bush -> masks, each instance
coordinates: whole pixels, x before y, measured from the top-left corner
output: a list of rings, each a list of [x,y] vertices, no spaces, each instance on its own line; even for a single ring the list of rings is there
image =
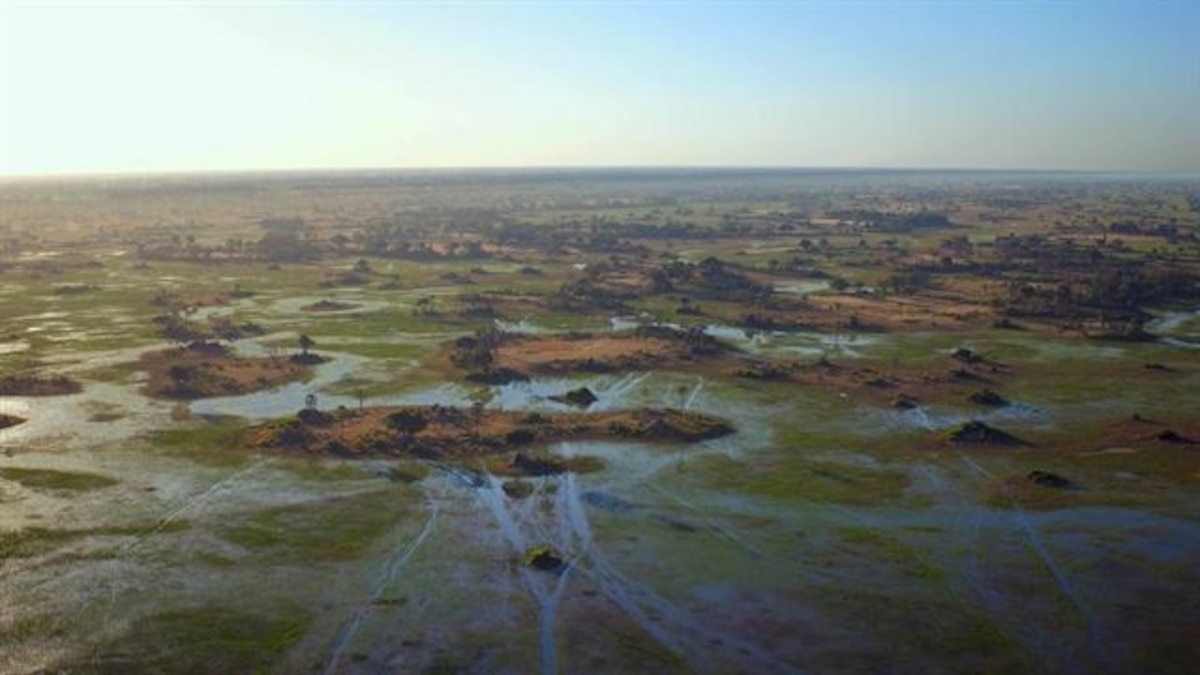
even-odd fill
[[[517,428],[508,432],[505,436],[506,442],[510,445],[522,445],[530,443],[535,440],[535,435],[531,430],[524,428]]]

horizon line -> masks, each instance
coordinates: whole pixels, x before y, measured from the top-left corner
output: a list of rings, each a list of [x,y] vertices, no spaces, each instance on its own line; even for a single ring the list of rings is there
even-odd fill
[[[274,168],[221,168],[88,171],[8,172],[0,170],[0,182],[75,180],[172,178],[237,176],[299,175],[373,173],[440,173],[533,172],[680,171],[709,172],[727,171],[796,172],[802,171],[815,172],[937,173],[1056,174],[1178,176],[1200,176],[1200,169],[1148,169],[1114,168],[1093,169],[1064,167],[1048,168],[1026,168],[971,166],[814,165],[744,164],[613,164],[511,165],[498,164],[494,165],[360,166],[342,166]]]

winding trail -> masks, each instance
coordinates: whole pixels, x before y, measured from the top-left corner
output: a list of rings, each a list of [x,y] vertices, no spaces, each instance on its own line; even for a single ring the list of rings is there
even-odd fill
[[[198,494],[186,499],[184,503],[169,512],[158,521],[154,527],[136,536],[130,541],[123,545],[119,550],[124,553],[136,548],[145,538],[163,531],[183,514],[187,512],[196,510],[203,506],[218,493],[240,482],[253,472],[274,462],[274,458],[264,458],[241,470],[236,472],[213,484],[209,488]]]
[[[1050,574],[1059,590],[1087,626],[1088,639],[1097,663],[1107,671],[1112,670],[1105,655],[1102,630],[1098,619],[1075,589],[1073,583],[1048,549],[1040,532],[1034,525],[1028,514],[1015,499],[1010,498],[1009,502],[1013,510],[1013,518],[1029,543],[1030,549]],[[978,475],[995,480],[995,475],[966,454],[960,452],[959,456],[963,462]]]
[[[557,610],[573,568],[568,563],[562,571],[553,577],[553,582],[548,581],[545,574],[535,572],[524,566],[520,567],[518,572],[537,609],[539,625],[539,642],[541,653],[541,672],[546,675],[554,675],[559,671],[556,635]],[[490,513],[499,528],[501,535],[515,555],[522,558],[531,547],[529,540],[522,531],[507,503],[500,479],[487,474],[485,484],[476,491],[476,495]],[[552,544],[561,550],[569,550],[569,534],[560,531]],[[532,511],[525,512],[527,523]]]
[[[622,399],[636,388],[649,377],[650,372],[638,374],[631,373],[622,377],[607,388],[596,392],[599,399],[592,404],[591,409],[597,411],[604,411],[613,409]]]
[[[696,668],[705,665],[702,655],[711,651],[715,645],[725,648],[732,660],[753,672],[791,673],[799,672],[796,666],[778,658],[754,644],[732,635],[709,628],[691,614],[655,592],[646,585],[632,581],[614,568],[595,545],[576,476],[568,472],[561,478],[556,503],[559,527],[559,544],[573,544],[574,556],[569,560],[570,567],[596,584],[601,592],[659,644]]]
[[[684,402],[682,406],[683,410],[690,410],[695,403],[704,386],[705,382],[704,378],[700,377],[697,383],[686,400]]]
[[[651,483],[651,487],[654,491],[675,502],[696,515],[712,533],[729,541],[758,558],[764,558],[768,555],[761,549],[746,541],[731,530],[721,524],[707,513],[694,504],[672,493],[668,492],[659,485]]]
[[[384,592],[395,579],[398,573],[434,530],[439,513],[437,503],[430,501],[428,515],[420,531],[405,545],[397,549],[377,576],[365,601],[359,604],[343,626],[334,643],[326,666],[322,672],[326,675],[332,675],[336,670],[345,651],[356,634],[364,618],[370,611],[373,604],[381,598]]]

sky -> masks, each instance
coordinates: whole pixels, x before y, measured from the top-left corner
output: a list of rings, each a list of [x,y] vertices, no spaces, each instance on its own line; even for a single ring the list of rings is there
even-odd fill
[[[405,2],[388,0],[191,2],[0,0],[0,174],[28,174],[385,167],[564,166],[795,166],[1200,171],[1200,0],[946,0],[643,1]]]

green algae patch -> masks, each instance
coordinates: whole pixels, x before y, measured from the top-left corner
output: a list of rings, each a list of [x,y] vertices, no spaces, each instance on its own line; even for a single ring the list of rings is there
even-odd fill
[[[288,611],[285,617],[270,617],[238,610],[215,607],[202,607],[169,611],[144,617],[136,621],[127,633],[108,644],[93,649],[91,654],[55,668],[55,672],[134,675],[142,673],[266,673],[283,653],[305,635],[311,618],[302,612]]]
[[[0,478],[16,482],[27,488],[33,489],[57,491],[87,491],[99,489],[115,485],[120,482],[113,478],[96,474],[45,469],[37,469],[13,467],[0,468]]]
[[[245,521],[223,528],[222,537],[253,552],[272,555],[301,564],[311,561],[337,561],[354,559],[360,556],[391,528],[397,519],[407,511],[411,503],[410,496],[397,488],[359,495],[333,498],[313,503],[269,508],[251,515]]]

